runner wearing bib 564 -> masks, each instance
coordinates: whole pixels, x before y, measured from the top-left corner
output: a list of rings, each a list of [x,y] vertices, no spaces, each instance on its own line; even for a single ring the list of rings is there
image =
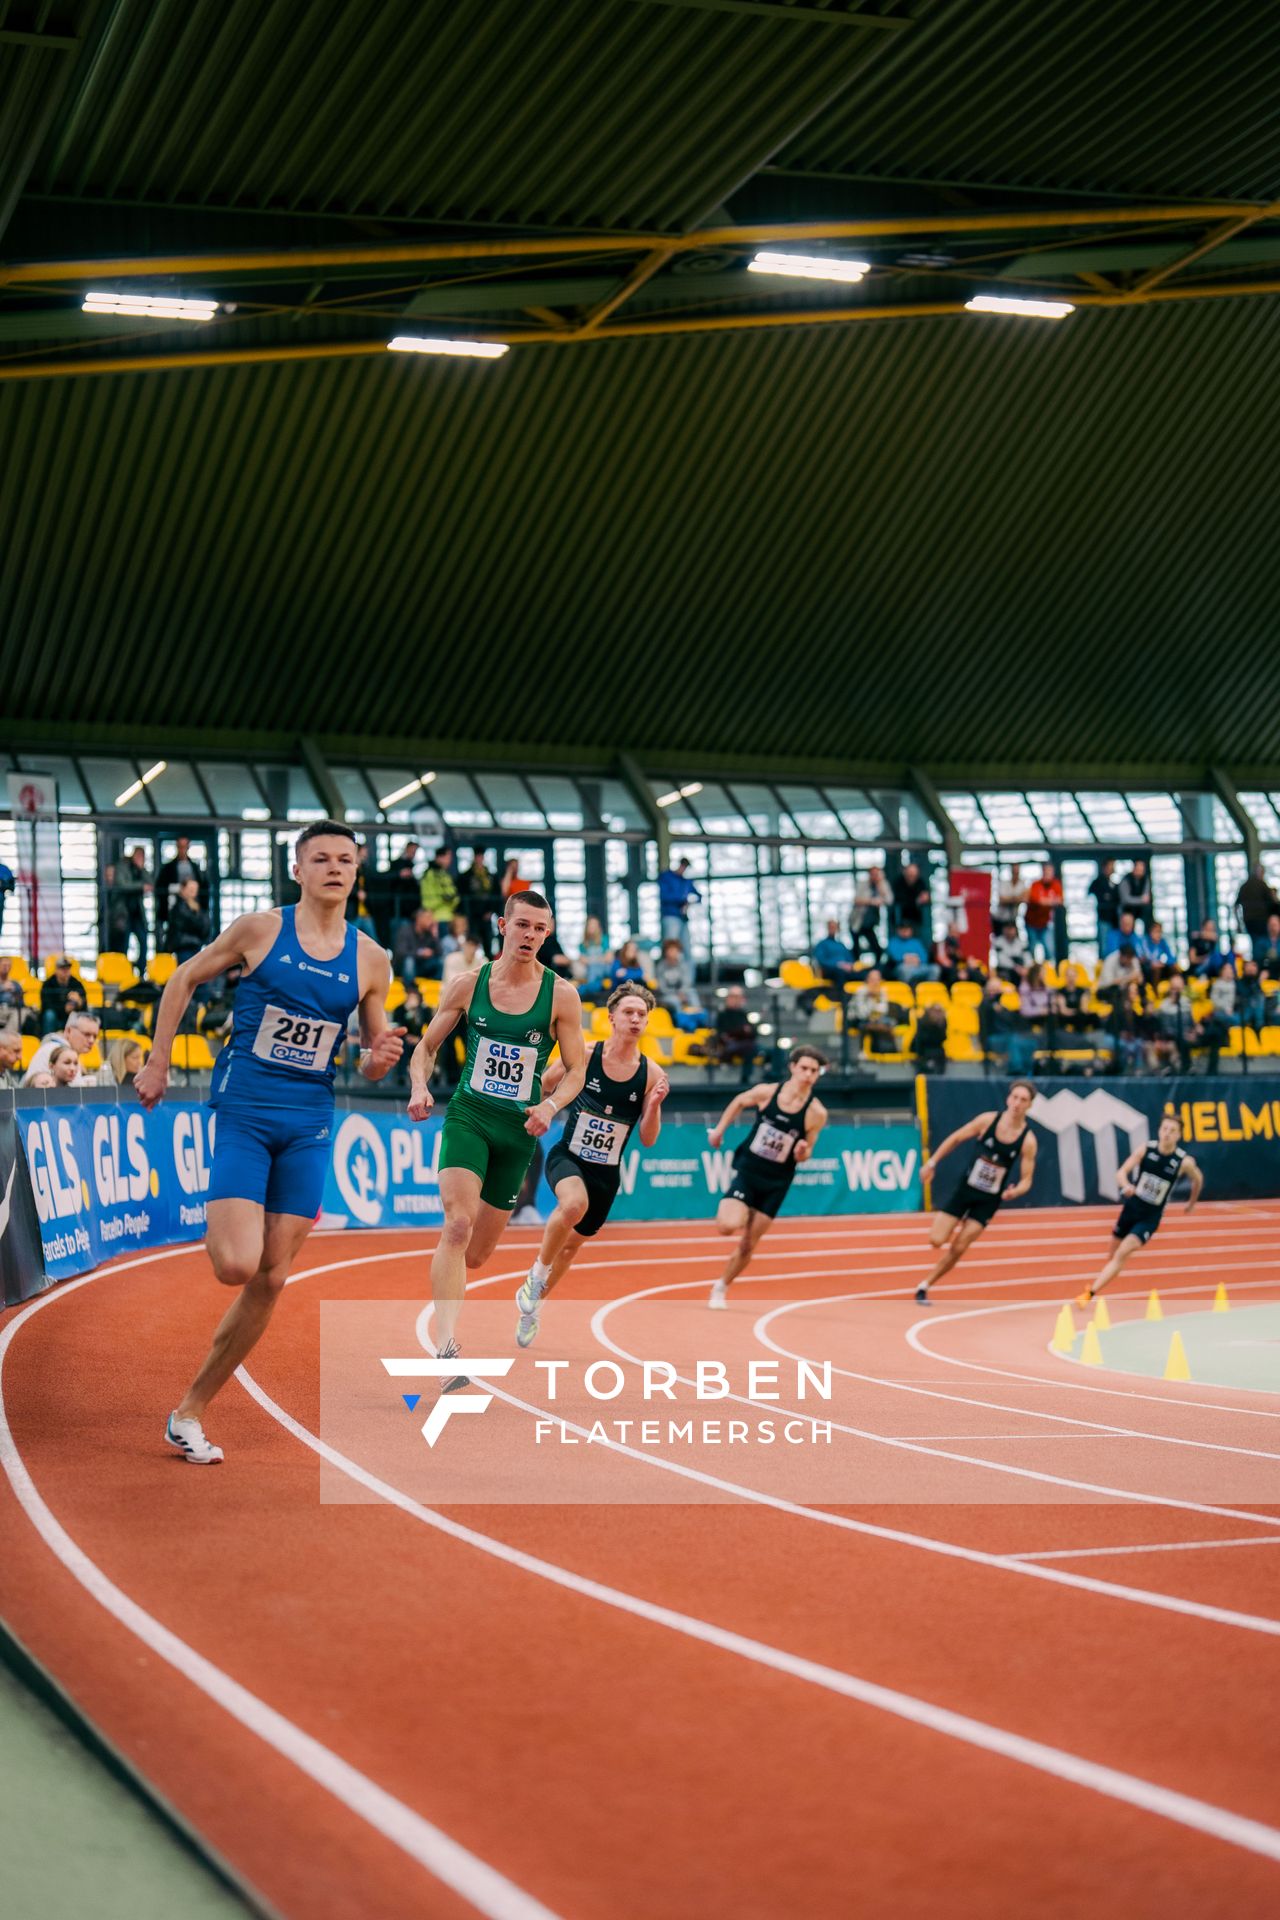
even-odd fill
[[[1124,1203],[1112,1231],[1113,1252],[1091,1285],[1075,1301],[1082,1310],[1119,1273],[1131,1255],[1150,1240],[1158,1229],[1176,1183],[1185,1175],[1192,1187],[1185,1212],[1190,1213],[1200,1197],[1204,1183],[1203,1171],[1181,1145],[1182,1124],[1177,1114],[1169,1110],[1162,1116],[1156,1137],[1131,1153],[1118,1170],[1117,1184]]]
[[[545,1174],[558,1202],[546,1227],[537,1259],[515,1297],[520,1316],[516,1333],[517,1344],[526,1348],[537,1335],[540,1304],[558,1283],[584,1244],[604,1226],[620,1186],[622,1156],[636,1127],[645,1148],[656,1144],[661,1124],[661,1105],[670,1088],[665,1074],[640,1052],[640,1040],[655,1002],[652,993],[642,985],[628,984],[616,989],[606,1002],[612,1030],[609,1040],[593,1047],[587,1057],[585,1085],[566,1110],[563,1134],[548,1158]],[[547,1093],[563,1085],[563,1062],[550,1065],[542,1083]]]
[[[391,972],[385,951],[344,919],[357,868],[356,836],[344,824],[320,820],[298,835],[293,874],[302,895],[297,905],[242,916],[172,975],[159,1002],[152,1052],[136,1079],[137,1096],[148,1109],[160,1100],[166,1087],[172,1043],[196,987],[239,965],[245,969],[236,995],[234,1035],[215,1065],[210,1101],[216,1115],[213,1162],[207,1204],[207,1248],[218,1281],[241,1290],[217,1329],[209,1355],[167,1424],[166,1439],[192,1463],[211,1464],[223,1458],[202,1433],[204,1408],[260,1338],[292,1264],[319,1210],[332,1144],[335,1058],[352,1013],[359,1009],[362,1074],[378,1080],[400,1059],[404,1028],[388,1028],[385,1007]]]
[[[490,1257],[516,1203],[538,1139],[582,1088],[585,1059],[577,990],[537,962],[537,953],[554,926],[548,902],[539,894],[526,890],[509,895],[499,927],[503,944],[498,958],[475,973],[459,975],[445,987],[437,1010],[411,1058],[410,1118],[424,1120],[435,1105],[429,1087],[438,1051],[463,1016],[467,1021],[466,1055],[460,1084],[449,1104],[441,1138],[438,1181],[445,1219],[431,1268],[438,1356],[447,1359],[458,1355],[456,1331],[468,1267],[479,1267]],[[558,1044],[564,1071],[554,1094],[547,1095],[541,1082],[552,1048]],[[446,1392],[468,1384],[462,1373],[444,1383]]]
[[[727,1307],[727,1289],[750,1263],[757,1245],[771,1227],[792,1183],[797,1165],[808,1159],[828,1115],[814,1090],[827,1062],[819,1050],[804,1044],[790,1050],[788,1079],[782,1083],[762,1083],[734,1097],[708,1138],[711,1148],[719,1149],[727,1129],[746,1113],[754,1115],[751,1131],[735,1152],[733,1177],[716,1215],[717,1230],[738,1240],[722,1276],[714,1283],[708,1305],[719,1310]]]
[[[948,1136],[921,1167],[921,1183],[930,1183],[940,1161],[961,1143],[977,1139],[979,1148],[967,1170],[935,1208],[929,1243],[941,1254],[932,1272],[916,1290],[915,1301],[927,1305],[930,1286],[953,1268],[995,1215],[1003,1202],[1022,1197],[1030,1188],[1034,1175],[1036,1140],[1027,1123],[1027,1115],[1035,1096],[1031,1082],[1019,1079],[1011,1084],[1003,1112],[987,1111]],[[1009,1184],[1015,1162],[1019,1170],[1015,1183]]]

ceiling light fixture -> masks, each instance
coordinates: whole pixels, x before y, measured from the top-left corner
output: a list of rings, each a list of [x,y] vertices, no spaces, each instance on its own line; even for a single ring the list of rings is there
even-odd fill
[[[760,251],[748,263],[748,271],[773,275],[849,283],[859,282],[870,269],[870,262],[846,259],[833,256],[814,256],[771,251]]]
[[[136,797],[166,769],[168,763],[163,760],[154,765],[138,779],[125,789],[116,799],[114,804],[118,808],[123,806]]]
[[[419,777],[406,785],[379,799],[379,808],[384,810],[407,798],[414,793],[430,785],[437,777],[434,771]]]
[[[213,300],[152,295],[125,294],[92,290],[85,295],[81,310],[87,313],[208,322],[216,312],[218,303]]]
[[[702,791],[703,783],[699,782],[692,782],[657,798],[656,805],[660,807],[666,807],[674,804],[681,799],[690,797]]]
[[[1071,303],[1009,297],[978,295],[965,302],[966,309],[973,312],[1030,317],[1057,320],[1064,318],[1076,309]]]
[[[507,344],[503,343],[461,339],[434,338],[422,336],[402,335],[392,338],[388,343],[388,351],[486,359],[499,359],[509,351]]]

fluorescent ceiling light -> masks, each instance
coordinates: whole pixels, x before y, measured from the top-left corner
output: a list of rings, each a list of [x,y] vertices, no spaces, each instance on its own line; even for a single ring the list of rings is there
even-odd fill
[[[1072,303],[1008,297],[977,295],[965,302],[968,311],[1001,315],[1017,315],[1057,320],[1067,316],[1075,310]]]
[[[118,808],[125,805],[139,794],[166,769],[167,762],[163,760],[154,765],[138,779],[125,789],[116,799],[114,804]]]
[[[748,271],[782,276],[851,283],[857,283],[869,270],[870,262],[821,255],[815,256],[761,250],[748,264]]]
[[[437,776],[435,772],[429,772],[387,795],[379,799],[379,807],[384,810],[434,782]]]
[[[421,336],[403,335],[391,338],[387,348],[392,351],[485,359],[499,359],[509,351],[508,346],[503,343],[461,339],[434,338]]]
[[[702,791],[703,782],[692,782],[657,798],[656,805],[660,807],[666,807],[674,804],[681,799],[690,797]]]
[[[85,295],[81,311],[92,313],[144,317],[182,319],[198,322],[208,322],[217,310],[218,301],[204,299],[190,299],[166,296],[124,294],[101,291],[91,291]]]

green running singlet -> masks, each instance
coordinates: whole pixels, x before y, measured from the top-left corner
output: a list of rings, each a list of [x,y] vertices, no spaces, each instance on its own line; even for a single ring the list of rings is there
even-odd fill
[[[552,1025],[555,974],[545,967],[532,1007],[520,1014],[495,1008],[488,988],[492,963],[486,963],[477,978],[469,1011],[465,1058],[460,1084],[446,1111],[438,1167],[465,1167],[481,1179],[481,1199],[487,1204],[506,1211],[515,1205],[537,1143],[524,1129],[528,1110],[540,1102],[542,1076],[554,1044]]]

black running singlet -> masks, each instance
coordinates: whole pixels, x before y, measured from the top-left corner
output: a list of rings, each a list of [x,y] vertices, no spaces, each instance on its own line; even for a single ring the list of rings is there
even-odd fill
[[[594,1046],[588,1054],[585,1080],[581,1091],[566,1109],[564,1133],[556,1151],[565,1152],[588,1169],[617,1168],[632,1131],[641,1117],[648,1079],[649,1061],[642,1055],[638,1071],[626,1080],[615,1080],[604,1070],[604,1043]]]
[[[1160,1219],[1181,1173],[1186,1154],[1182,1147],[1176,1147],[1170,1155],[1161,1153],[1155,1141],[1148,1141],[1132,1181],[1134,1196],[1125,1202],[1128,1208],[1156,1221]]]
[[[800,1109],[793,1113],[784,1111],[779,1104],[779,1086],[764,1107],[756,1111],[751,1132],[734,1153],[735,1163],[743,1170],[749,1170],[758,1177],[790,1177],[795,1167],[795,1148],[805,1135],[806,1117],[814,1095],[810,1094]]]
[[[979,1139],[977,1152],[966,1176],[966,1184],[980,1194],[993,1198],[1002,1195],[1010,1170],[1018,1161],[1028,1128],[1024,1127],[1013,1142],[1008,1143],[998,1139],[997,1130],[1000,1116],[998,1114]]]

